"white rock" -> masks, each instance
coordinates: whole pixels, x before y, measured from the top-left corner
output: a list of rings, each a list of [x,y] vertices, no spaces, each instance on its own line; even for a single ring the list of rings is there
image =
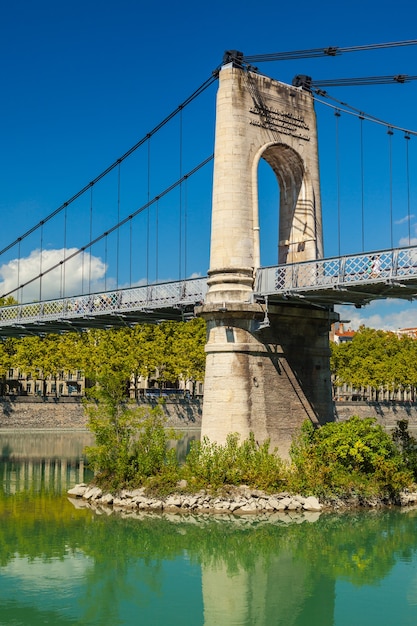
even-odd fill
[[[309,511],[320,511],[322,510],[322,506],[316,497],[312,496],[310,496],[305,499],[305,501],[303,505],[304,510]]]
[[[283,510],[288,508],[288,507],[293,501],[291,497],[285,497],[280,500],[280,508],[276,510]]]
[[[166,503],[165,501],[166,506],[174,506],[179,507],[182,505],[182,501],[183,499],[179,496],[175,495],[171,495],[166,498]]]
[[[82,497],[88,488],[86,484],[82,483],[77,485],[76,485],[67,492],[70,496],[71,495],[78,497]]]
[[[269,500],[269,504],[273,509],[278,510],[283,510],[285,509],[285,505],[286,504],[282,505],[282,500],[278,499],[274,497],[271,497]]]
[[[102,491],[99,487],[93,486],[94,487],[89,487],[85,492],[82,497],[86,500],[94,500],[100,498],[102,495]]]
[[[248,503],[238,509],[238,513],[239,512],[256,513],[257,511],[256,505],[253,504],[249,502]]]
[[[296,495],[292,497],[294,500],[299,502],[300,504],[304,505],[306,498],[300,495]]]

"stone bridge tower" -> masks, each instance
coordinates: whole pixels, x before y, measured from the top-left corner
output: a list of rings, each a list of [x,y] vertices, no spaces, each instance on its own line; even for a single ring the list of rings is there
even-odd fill
[[[235,58],[220,69],[217,101],[210,265],[206,303],[196,312],[207,320],[206,371],[202,426],[202,435],[223,444],[228,433],[237,432],[244,438],[252,431],[259,442],[270,439],[272,447],[277,447],[283,456],[287,455],[292,435],[305,419],[318,423],[333,419],[329,362],[329,327],[336,317],[332,309],[307,305],[266,304],[255,300],[254,277],[260,263],[260,244],[257,171],[260,159],[266,160],[275,173],[280,189],[279,224],[277,262],[281,264],[323,258],[323,250],[316,121],[312,94],[300,87],[290,86],[243,68]]]

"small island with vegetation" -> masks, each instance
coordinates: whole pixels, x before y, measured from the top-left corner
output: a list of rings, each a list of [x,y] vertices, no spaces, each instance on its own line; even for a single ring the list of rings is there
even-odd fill
[[[123,389],[112,377],[96,386],[86,404],[90,430],[95,434],[95,444],[85,450],[89,465],[94,473],[93,483],[74,486],[68,496],[111,506],[159,511],[210,511],[240,514],[290,510],[317,511],[362,506],[408,505],[417,501],[417,440],[409,434],[407,420],[399,421],[393,433],[389,434],[372,418],[353,417],[343,422],[329,423],[317,428],[307,421],[292,442],[289,461],[281,459],[275,450],[270,450],[269,441],[258,444],[252,435],[242,442],[237,434],[230,434],[223,446],[205,439],[193,443],[184,461],[179,462],[175,449],[169,446],[169,441],[179,436],[172,430],[167,429],[162,408],[158,405],[152,408],[130,404],[123,396]]]

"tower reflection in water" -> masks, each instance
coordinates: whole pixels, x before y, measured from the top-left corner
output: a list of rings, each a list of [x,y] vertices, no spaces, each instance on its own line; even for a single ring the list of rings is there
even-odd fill
[[[271,522],[249,516],[230,520],[223,516],[161,516],[137,512],[114,514],[77,507],[66,497],[66,489],[86,477],[82,450],[89,441],[64,434],[41,441],[41,434],[25,435],[20,438],[0,436],[2,455],[0,506],[0,623],[13,624],[17,614],[21,616],[19,623],[34,626],[43,623],[85,623],[103,626],[149,624],[228,626],[344,626],[348,624],[390,626],[394,623],[417,623],[417,605],[415,601],[417,535],[415,531],[417,511],[379,511],[343,514],[321,514],[315,522],[287,523],[278,518]],[[372,597],[372,602],[361,604],[357,598]]]

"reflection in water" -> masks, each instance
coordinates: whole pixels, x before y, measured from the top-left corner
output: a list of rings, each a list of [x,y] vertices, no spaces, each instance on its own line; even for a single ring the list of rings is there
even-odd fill
[[[252,569],[248,571],[241,569],[232,575],[228,571],[226,563],[213,567],[202,566],[202,582],[204,605],[204,625],[209,626],[220,624],[240,625],[263,624],[278,624],[284,626],[291,626],[297,624],[318,624],[325,626],[333,624],[334,581],[316,575],[303,561],[297,562],[290,551],[283,549],[276,553],[272,553],[268,561],[267,568],[261,559],[255,562]]]
[[[95,438],[89,431],[82,431],[75,433],[68,431],[48,432],[36,431],[0,432],[0,486],[5,492],[10,494],[29,489],[40,491],[45,490],[57,493],[64,493],[75,484],[92,479],[92,474],[86,467],[83,451],[85,447],[92,444]],[[171,441],[169,445],[176,448],[179,459],[184,459],[189,450],[192,441],[199,439],[199,430],[184,432],[180,439]]]
[[[92,475],[86,468],[83,453],[84,446],[92,444],[92,434],[84,430],[75,434],[69,431],[50,432],[32,431],[21,431],[0,433],[0,487],[7,495],[28,490],[43,491],[50,491],[54,493],[65,493],[71,485],[91,479]]]
[[[105,626],[146,624],[251,626],[255,625],[304,626],[374,626],[409,625],[417,622],[415,596],[417,560],[417,511],[392,511],[321,515],[315,523],[285,524],[281,522],[267,523],[256,517],[228,518],[204,516],[154,516],[146,514],[140,520],[124,515],[98,515],[87,509],[77,509],[66,497],[50,489],[10,491],[0,491],[0,625],[85,624]],[[385,606],[375,622],[375,604]]]

